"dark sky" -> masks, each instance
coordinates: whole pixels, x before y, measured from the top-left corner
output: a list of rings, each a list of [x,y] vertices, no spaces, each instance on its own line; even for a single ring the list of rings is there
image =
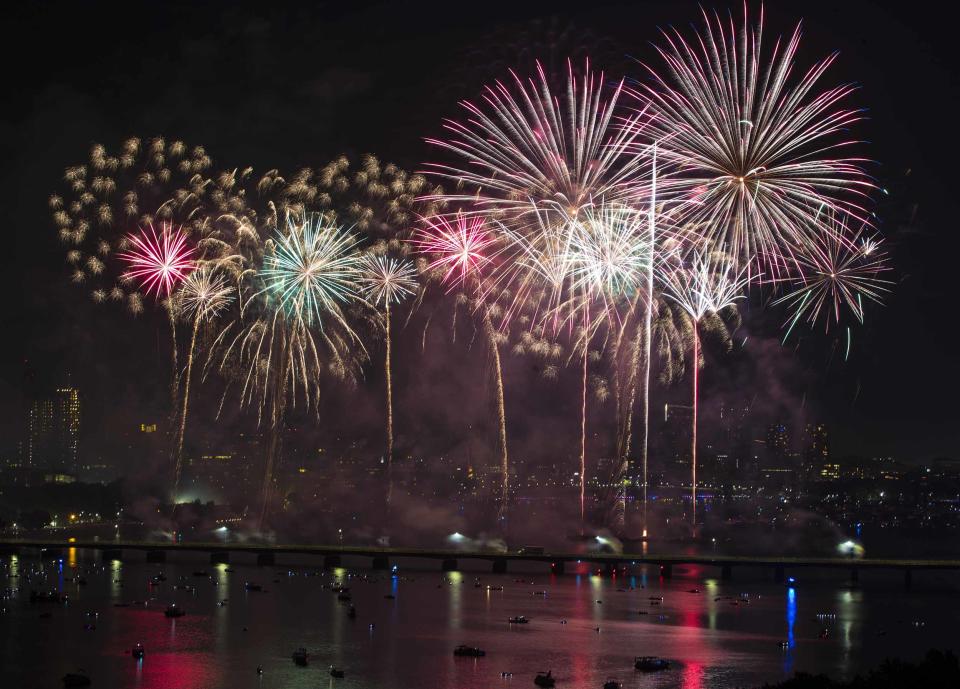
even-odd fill
[[[371,152],[413,170],[431,155],[421,137],[438,134],[441,117],[457,115],[456,99],[475,95],[484,82],[510,64],[544,52],[586,54],[614,75],[625,68],[639,76],[624,55],[652,60],[658,25],[685,27],[699,18],[696,2],[554,2],[411,3],[216,3],[18,3],[5,15],[3,106],[0,110],[0,194],[7,248],[2,257],[6,299],[0,377],[1,453],[11,453],[20,431],[23,397],[71,371],[83,387],[89,418],[111,419],[120,408],[135,416],[154,405],[163,380],[152,362],[158,355],[156,324],[149,316],[136,323],[92,309],[86,296],[67,282],[68,272],[46,208],[46,197],[58,187],[64,166],[84,160],[93,141],[115,148],[127,135],[162,136],[205,145],[217,168],[252,165],[258,170],[318,166],[339,153]],[[935,3],[826,2],[766,3],[768,37],[805,20],[800,61],[804,66],[836,49],[841,56],[824,83],[857,82],[856,104],[869,110],[861,132],[877,183],[891,192],[880,202],[878,226],[888,238],[899,283],[884,309],[870,309],[867,326],[856,331],[851,359],[844,363],[831,338],[804,337],[798,351],[775,348],[777,318],[748,317],[753,345],[705,386],[705,393],[750,395],[748,388],[779,389],[831,425],[838,451],[916,459],[958,454],[956,329],[957,229],[957,54],[954,26]],[[704,3],[726,12],[727,3]]]

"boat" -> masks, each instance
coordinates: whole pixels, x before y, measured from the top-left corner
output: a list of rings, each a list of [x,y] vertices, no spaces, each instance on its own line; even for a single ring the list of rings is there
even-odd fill
[[[645,672],[655,672],[665,670],[670,668],[670,663],[668,660],[654,656],[641,656],[635,658],[635,669]]]
[[[349,619],[355,619],[357,615],[356,609],[352,604],[349,609],[347,614]]]
[[[192,576],[197,577],[208,577],[209,575],[208,571],[202,570],[197,570],[192,573]]]
[[[306,648],[300,647],[293,652],[291,657],[294,663],[299,666],[307,666],[309,661],[309,654]]]
[[[455,648],[453,652],[454,656],[463,657],[485,657],[485,651],[476,647],[471,647],[464,645],[460,645]]]
[[[603,685],[603,689],[622,689],[623,684],[616,680],[612,679],[608,679]]]
[[[260,592],[263,590],[261,585],[257,583],[253,582],[245,582],[245,590],[249,592]]]
[[[780,649],[788,649],[789,647],[789,642],[787,641],[780,641],[778,645]]]
[[[332,678],[344,678],[345,676],[344,671],[333,666],[330,666],[329,672]]]
[[[131,654],[134,659],[143,659],[145,654],[145,650],[142,644],[139,643],[132,649]]]
[[[178,618],[186,615],[182,608],[178,608],[176,604],[172,604],[166,608],[164,612],[164,615],[169,618]]]
[[[508,619],[509,624],[527,624],[531,621],[524,616],[520,615],[521,616],[515,616]]]
[[[487,589],[489,591],[502,591],[504,590],[502,585],[493,586],[488,584]]]
[[[350,594],[346,592],[338,593],[337,600],[343,602],[348,602],[352,600],[352,598]]]
[[[395,595],[391,594],[387,594],[383,597],[386,599],[390,600],[394,600],[396,597]]]
[[[62,680],[65,687],[85,687],[91,685],[91,681],[88,675],[81,672],[75,673],[68,673],[63,676]]]
[[[542,672],[538,673],[534,679],[534,684],[540,687],[554,687],[556,683],[551,671],[544,673]]]

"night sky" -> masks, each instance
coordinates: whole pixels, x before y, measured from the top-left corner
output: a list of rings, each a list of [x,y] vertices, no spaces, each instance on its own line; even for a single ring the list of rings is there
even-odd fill
[[[697,2],[592,2],[383,3],[362,8],[360,3],[19,3],[5,12],[3,107],[0,111],[0,194],[7,251],[2,256],[6,295],[0,388],[0,459],[12,453],[22,432],[24,399],[71,373],[83,392],[88,433],[111,433],[118,424],[156,415],[165,382],[157,313],[135,319],[91,303],[86,291],[73,287],[45,199],[59,188],[64,167],[84,160],[93,141],[115,150],[127,136],[178,138],[207,148],[216,169],[252,166],[258,171],[321,166],[342,151],[355,156],[368,151],[413,171],[434,156],[422,137],[439,135],[442,117],[458,115],[457,99],[476,96],[483,84],[513,65],[526,70],[534,57],[589,56],[612,77],[642,74],[627,56],[650,61],[660,25],[684,28],[699,19]],[[705,395],[779,395],[784,406],[799,406],[831,427],[837,454],[890,454],[907,461],[959,455],[956,392],[960,377],[955,353],[957,254],[957,58],[955,26],[934,3],[825,2],[766,2],[766,43],[802,18],[801,68],[837,49],[841,55],[822,84],[859,83],[853,103],[868,110],[859,152],[878,162],[869,169],[889,195],[878,198],[878,227],[887,239],[898,282],[885,307],[868,309],[867,326],[856,329],[849,362],[831,337],[811,336],[777,347],[781,315],[746,314],[747,348],[705,381]],[[412,415],[419,414],[414,397],[446,399],[481,384],[478,376],[453,371],[465,349],[425,364],[412,346],[398,376]],[[573,418],[543,385],[520,389],[524,374],[516,372],[507,392],[516,430]],[[336,393],[374,419],[381,375],[373,370],[359,391]],[[460,434],[449,417],[442,422],[423,411],[424,432]],[[341,431],[371,432],[362,424]],[[727,3],[704,3],[726,12]]]

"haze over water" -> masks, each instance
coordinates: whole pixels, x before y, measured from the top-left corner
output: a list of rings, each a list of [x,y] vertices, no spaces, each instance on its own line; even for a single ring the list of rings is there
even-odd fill
[[[441,573],[428,561],[398,561],[398,573],[353,569],[322,570],[317,562],[292,558],[270,568],[247,564],[209,565],[205,558],[180,555],[161,565],[136,561],[101,563],[95,553],[70,550],[62,562],[25,557],[6,559],[0,572],[6,587],[0,618],[0,659],[7,687],[60,687],[62,674],[84,668],[96,687],[152,689],[343,687],[379,689],[488,689],[492,687],[530,687],[537,671],[552,670],[559,687],[600,687],[610,677],[636,688],[754,687],[805,671],[845,678],[874,667],[887,656],[918,660],[928,648],[950,646],[960,619],[957,579],[949,573],[918,573],[912,589],[905,592],[900,574],[862,574],[859,587],[847,586],[844,573],[787,572],[799,578],[793,586],[773,583],[770,570],[734,569],[734,581],[720,581],[712,568],[674,567],[674,579],[660,579],[655,568],[636,568],[619,577],[573,574],[555,577],[536,567],[495,576],[481,563],[460,562],[468,571]],[[644,675],[632,667],[636,655],[660,655],[673,661],[672,670]],[[69,605],[30,604],[30,590],[59,590],[69,595]],[[485,649],[485,658],[455,658],[451,651],[461,643]],[[330,588],[337,581],[350,588],[357,619]],[[312,653],[309,668],[295,667],[290,654],[301,645]],[[171,601],[188,611],[173,621],[162,613]],[[327,668],[332,664],[346,671],[345,679],[331,679]],[[129,653],[140,642],[147,656],[139,663]],[[514,614],[531,618],[528,625],[507,624]],[[261,583],[265,592],[246,592],[245,582]],[[151,578],[162,571],[168,579],[152,586]]]

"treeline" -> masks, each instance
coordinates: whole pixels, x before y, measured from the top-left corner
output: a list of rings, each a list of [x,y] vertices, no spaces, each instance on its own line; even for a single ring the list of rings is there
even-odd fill
[[[920,689],[957,689],[960,685],[960,664],[956,655],[950,651],[930,650],[923,661],[917,664],[895,660],[887,660],[877,669],[864,676],[858,676],[849,681],[836,681],[824,675],[812,675],[805,673],[799,673],[793,678],[777,684],[766,684],[762,689],[903,689],[909,687]]]

